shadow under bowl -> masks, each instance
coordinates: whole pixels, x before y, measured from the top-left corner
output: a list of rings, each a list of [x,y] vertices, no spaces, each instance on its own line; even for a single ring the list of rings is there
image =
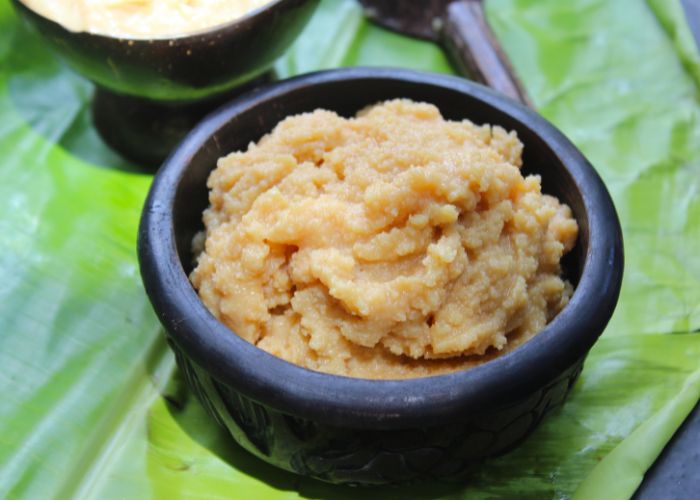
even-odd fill
[[[195,124],[237,90],[269,72],[276,59],[282,55],[301,32],[320,0],[273,0],[244,16],[199,32],[149,38],[115,37],[96,33],[71,31],[62,25],[37,13],[19,0],[12,0],[17,12],[37,30],[51,47],[68,62],[72,68],[96,84],[98,91],[93,112],[98,130],[109,144],[128,158],[156,166]]]
[[[595,170],[569,140],[539,115],[484,87],[460,78],[404,70],[356,68],[316,73],[269,85],[236,99],[205,119],[178,147],[156,176],[142,214],[138,251],[144,285],[188,383],[217,422],[227,428],[235,440],[258,457],[281,468],[329,482],[355,484],[384,484],[426,480],[459,480],[477,463],[513,448],[532,432],[547,413],[561,405],[581,370],[586,355],[607,324],[617,303],[623,272],[623,244],[618,218],[609,194]],[[188,280],[192,259],[191,240],[203,228],[202,211],[208,206],[207,178],[219,158],[260,138],[285,117],[323,107],[349,117],[363,107],[383,100],[400,97],[436,104],[446,119],[496,124],[517,132],[524,145],[524,172],[541,174],[544,192],[554,195],[570,206],[579,225],[579,241],[564,263],[566,274],[577,287],[569,304],[542,332],[518,348],[476,368],[438,376],[405,380],[366,380],[324,374],[301,368],[271,355],[238,337],[209,313]]]

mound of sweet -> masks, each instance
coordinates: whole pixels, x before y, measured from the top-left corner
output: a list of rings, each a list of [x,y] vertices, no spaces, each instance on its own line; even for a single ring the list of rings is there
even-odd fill
[[[238,335],[274,355],[313,370],[356,377],[389,379],[432,375],[474,366],[518,345],[535,335],[567,304],[573,287],[561,277],[560,259],[576,242],[578,227],[567,206],[541,192],[539,177],[520,175],[522,142],[500,127],[444,120],[433,105],[396,99],[367,108],[350,120],[324,110],[287,118],[259,142],[221,159],[209,179],[210,206],[204,213],[206,232],[194,240],[201,252],[191,279],[205,305]]]

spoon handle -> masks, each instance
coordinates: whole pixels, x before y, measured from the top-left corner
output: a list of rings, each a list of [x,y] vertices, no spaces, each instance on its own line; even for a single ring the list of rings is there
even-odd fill
[[[445,48],[459,71],[468,75],[474,79],[532,108],[532,104],[522,84],[517,77],[500,44],[486,21],[482,0],[459,0],[449,3],[441,30],[441,34]]]

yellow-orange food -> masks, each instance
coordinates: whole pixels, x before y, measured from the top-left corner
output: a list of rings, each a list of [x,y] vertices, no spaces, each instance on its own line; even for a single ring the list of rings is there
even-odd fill
[[[210,207],[203,213],[206,230],[204,247],[191,279],[205,305],[238,335],[277,356],[313,370],[356,377],[386,379],[426,376],[476,365],[531,338],[564,307],[573,289],[561,276],[560,259],[575,243],[578,227],[567,206],[540,192],[540,177],[520,175],[522,142],[500,127],[444,120],[434,105],[395,99],[366,109],[350,120],[323,110],[287,118],[259,142],[221,159],[209,179]]]
[[[231,21],[271,1],[272,0],[21,0],[27,5],[40,14],[61,24],[72,31],[85,31],[118,37],[131,38],[147,38],[167,36],[175,36],[199,31]]]

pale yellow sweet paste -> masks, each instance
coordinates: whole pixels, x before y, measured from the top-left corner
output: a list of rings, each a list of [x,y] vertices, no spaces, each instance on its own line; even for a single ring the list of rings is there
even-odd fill
[[[180,35],[204,30],[238,18],[272,0],[21,0],[28,6],[40,14],[61,24],[72,31],[84,31],[118,37],[133,38],[148,38]]]
[[[530,339],[567,304],[573,287],[561,277],[560,258],[575,245],[578,228],[569,208],[555,198],[541,193],[539,177],[520,175],[522,145],[515,134],[494,126],[444,120],[435,106],[396,99],[373,106],[350,119],[322,110],[287,118],[259,142],[221,159],[209,178],[210,206],[203,215],[207,233],[194,242],[205,247],[190,278],[206,306],[238,335],[270,353],[312,370],[366,378],[407,378],[447,372],[479,364]]]

